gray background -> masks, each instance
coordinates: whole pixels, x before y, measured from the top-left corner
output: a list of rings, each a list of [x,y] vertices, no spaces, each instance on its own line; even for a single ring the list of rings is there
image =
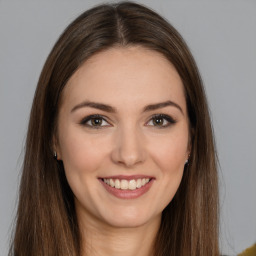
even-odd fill
[[[256,242],[256,185],[256,88],[256,0],[230,0],[214,1],[206,0],[152,1],[142,0],[137,2],[148,5],[153,8],[168,19],[183,35],[196,59],[204,81],[210,105],[215,132],[220,164],[221,216],[221,244],[222,252],[229,255],[234,255]],[[0,0],[0,135],[0,230],[0,255],[6,255],[8,246],[11,224],[14,217],[17,198],[17,191],[28,119],[34,91],[42,66],[50,50],[60,33],[79,13],[102,1],[73,1],[69,0],[55,1]]]

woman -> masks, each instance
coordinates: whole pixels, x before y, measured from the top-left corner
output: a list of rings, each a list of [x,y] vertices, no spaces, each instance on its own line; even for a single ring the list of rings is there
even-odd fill
[[[197,67],[184,41],[175,29],[156,13],[135,3],[124,2],[119,4],[98,6],[84,13],[68,26],[55,45],[46,62],[39,80],[31,112],[21,184],[16,229],[10,255],[73,255],[169,255],[218,255],[218,191],[216,163],[213,137],[206,99]]]

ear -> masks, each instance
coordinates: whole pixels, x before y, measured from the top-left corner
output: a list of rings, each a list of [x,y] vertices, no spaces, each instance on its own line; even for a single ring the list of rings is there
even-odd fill
[[[52,149],[53,155],[56,159],[57,160],[62,160],[61,155],[61,151],[59,145],[58,139],[56,133],[54,136],[53,134],[52,145]]]
[[[186,165],[189,163],[190,159],[191,148],[191,144],[189,141],[186,154],[185,166]]]
[[[191,155],[193,142],[194,133],[194,129],[192,128],[190,128],[188,140],[187,151],[187,159],[189,159]]]
[[[189,159],[191,154],[191,143],[189,143],[187,151],[187,159]]]

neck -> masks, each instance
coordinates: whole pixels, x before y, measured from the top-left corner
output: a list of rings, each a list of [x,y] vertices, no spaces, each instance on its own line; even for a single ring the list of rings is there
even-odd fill
[[[118,255],[127,256],[133,256],[137,255],[144,256],[152,256],[152,252],[154,248],[154,244],[155,240],[160,224],[161,216],[159,216],[153,220],[149,223],[142,225],[138,227],[132,227],[124,228],[114,227],[101,223],[94,223],[88,222],[79,224],[82,235],[82,256],[120,256]]]

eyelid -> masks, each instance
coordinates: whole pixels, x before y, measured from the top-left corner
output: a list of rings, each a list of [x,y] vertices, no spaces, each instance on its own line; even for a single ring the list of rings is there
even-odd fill
[[[156,114],[152,115],[148,121],[146,123],[147,126],[153,126],[157,128],[165,128],[170,126],[176,123],[177,122],[174,118],[169,115],[163,114]],[[154,125],[149,125],[147,124],[155,118],[161,118],[165,119],[168,123],[167,125],[162,125],[158,126]]]
[[[105,116],[98,114],[93,114],[85,117],[79,122],[80,125],[88,127],[94,129],[98,129],[106,127],[112,126],[109,120]],[[174,118],[169,115],[165,114],[153,114],[146,123],[146,126],[152,126],[158,128],[165,128],[170,126],[176,123],[177,122]],[[103,125],[95,126],[87,124],[90,120],[94,119],[98,119],[102,119],[102,120],[107,123],[107,125]],[[155,118],[162,118],[168,123],[164,125],[149,125],[149,121],[150,122]]]
[[[87,127],[95,129],[105,128],[103,127],[111,126],[110,122],[107,119],[107,118],[102,115],[98,114],[91,114],[93,115],[89,115],[83,118],[79,123],[80,124]],[[108,123],[108,125],[104,125],[98,126],[89,125],[86,123],[93,119],[98,119],[96,118],[101,119],[102,119],[102,120]]]

